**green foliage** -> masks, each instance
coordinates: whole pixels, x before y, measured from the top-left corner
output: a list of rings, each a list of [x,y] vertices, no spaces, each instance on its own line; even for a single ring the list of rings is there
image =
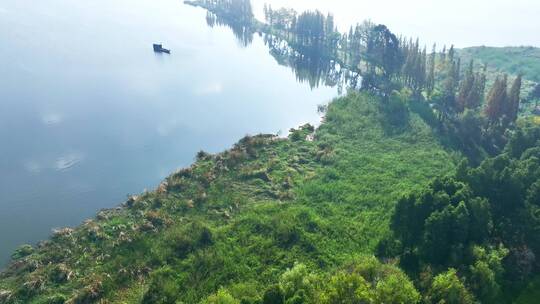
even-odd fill
[[[341,303],[345,304],[362,303],[372,303],[374,300],[374,295],[367,281],[358,273],[349,273],[341,272],[331,277],[328,283],[327,289],[325,293],[321,298],[322,303],[334,304]]]
[[[296,264],[294,267],[288,270],[284,273],[281,276],[279,284],[280,287],[283,292],[285,299],[287,299],[287,303],[298,303],[300,300],[302,304],[307,297],[312,297],[314,291],[315,285],[317,278],[315,275],[310,274],[306,266],[302,264]]]
[[[373,258],[363,258],[348,266],[348,270],[341,271],[332,276],[320,295],[320,299],[315,303],[326,303],[330,304],[345,303],[390,303],[394,304],[407,303],[418,303],[420,300],[420,295],[410,280],[398,269],[390,265],[386,265],[382,264]]]
[[[375,292],[376,296],[376,303],[389,303],[393,304],[410,303],[412,304],[420,302],[420,294],[416,289],[413,284],[404,274],[397,272],[398,273],[391,274],[385,279],[378,282],[376,286]]]
[[[240,301],[236,300],[228,291],[224,289],[220,289],[216,294],[212,295],[211,294],[208,298],[201,302],[201,304],[240,304]]]
[[[427,267],[439,272],[451,267],[458,269],[468,287],[482,303],[491,303],[499,301],[504,289],[519,289],[520,282],[526,281],[528,276],[535,271],[534,261],[539,249],[538,229],[539,225],[538,199],[540,174],[540,155],[538,147],[540,136],[538,128],[526,126],[517,130],[510,139],[504,153],[496,157],[487,159],[475,168],[469,168],[464,162],[459,166],[455,176],[435,180],[422,192],[407,196],[399,200],[394,213],[391,226],[395,239],[387,238],[380,243],[378,250],[381,255],[397,255],[401,257],[401,265],[416,277],[421,277],[421,270]]]
[[[276,284],[271,286],[267,289],[265,291],[263,297],[263,304],[284,304],[284,296],[280,286]]]
[[[177,275],[170,267],[165,267],[152,272],[150,279],[150,284],[142,300],[143,303],[148,304],[172,304],[176,303],[180,291],[179,287],[173,278]]]
[[[474,59],[487,64],[503,72],[515,75],[522,74],[524,77],[533,81],[540,82],[540,62],[538,59],[540,55],[540,49],[538,48],[526,46],[520,47],[501,47],[503,48],[480,46],[482,47],[473,47],[461,49],[458,52],[461,57],[466,60]]]
[[[391,226],[397,238],[403,244],[405,252],[418,253],[426,262],[438,265],[448,266],[460,264],[466,249],[471,243],[481,243],[489,236],[492,226],[492,222],[487,201],[474,196],[469,188],[465,185],[449,178],[435,180],[423,193],[402,198],[398,203],[393,217]]]
[[[455,269],[450,269],[446,272],[440,274],[435,277],[427,295],[427,302],[435,304],[443,303],[450,304],[474,304],[474,298],[465,287],[458,277]]]
[[[34,252],[34,248],[31,245],[25,244],[16,249],[14,253],[11,255],[12,259],[19,259],[27,256],[33,253]]]

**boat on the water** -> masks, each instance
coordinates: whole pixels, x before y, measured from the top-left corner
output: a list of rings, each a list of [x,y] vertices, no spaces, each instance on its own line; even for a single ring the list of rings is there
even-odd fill
[[[170,50],[168,49],[163,48],[162,44],[153,44],[153,48],[154,52],[159,53],[163,53],[170,54]]]

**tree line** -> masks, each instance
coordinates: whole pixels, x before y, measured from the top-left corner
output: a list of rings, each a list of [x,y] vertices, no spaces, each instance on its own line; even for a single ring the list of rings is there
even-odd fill
[[[449,138],[453,145],[461,149],[475,164],[488,154],[492,156],[501,152],[508,139],[506,130],[513,128],[518,117],[522,79],[519,75],[512,79],[503,74],[498,76],[491,85],[487,80],[487,65],[479,66],[472,61],[464,65],[453,46],[438,49],[435,44],[430,51],[417,40],[397,36],[384,25],[367,21],[351,26],[347,32],[338,32],[333,15],[314,10],[299,13],[292,9],[274,9],[269,5],[264,6],[265,24],[254,19],[249,0],[201,0],[204,6],[217,15],[225,16],[228,21],[237,25],[232,27],[245,44],[250,43],[254,31],[274,37],[265,39],[270,47],[292,57],[291,63],[304,62],[317,66],[329,66],[325,70],[332,71],[332,79],[337,75],[358,75],[362,78],[359,82],[355,77],[350,78],[349,88],[369,91],[382,97],[383,102],[388,102],[393,94],[408,95],[413,99],[422,101],[436,117],[433,126]],[[321,71],[311,67],[306,71],[316,74],[301,78],[319,79]],[[291,51],[283,51],[287,46]]]

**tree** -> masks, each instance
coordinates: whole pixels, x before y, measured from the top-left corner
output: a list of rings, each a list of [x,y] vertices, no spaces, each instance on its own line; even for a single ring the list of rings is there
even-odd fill
[[[534,100],[535,102],[535,110],[538,110],[538,102],[540,99],[540,83],[537,83],[534,88],[530,93],[528,97],[529,100]]]
[[[490,123],[498,123],[503,114],[507,98],[507,76],[505,73],[502,77],[498,76],[488,94],[486,107],[485,109],[485,113]]]
[[[404,252],[411,252],[417,254],[420,259],[428,263],[439,266],[456,266],[462,264],[462,260],[465,253],[465,249],[476,242],[482,242],[489,237],[492,226],[491,216],[488,202],[484,199],[475,196],[467,185],[452,178],[441,178],[433,181],[423,192],[404,197],[398,201],[391,223],[391,228],[395,236],[401,243],[404,248]]]
[[[515,122],[517,118],[519,110],[520,101],[520,97],[522,81],[522,76],[518,75],[514,81],[508,94],[508,97],[506,105],[506,109],[505,114],[509,122]]]
[[[228,291],[224,289],[220,289],[217,293],[209,296],[208,298],[201,302],[201,304],[240,304],[240,301],[234,298]]]
[[[327,285],[326,291],[324,293],[321,297],[321,302],[327,304],[345,304],[368,303],[373,303],[375,298],[374,293],[369,284],[359,273],[351,273],[339,272],[331,278]]]
[[[435,87],[435,67],[436,47],[436,43],[435,45],[434,43],[433,48],[428,60],[428,68],[429,68],[426,81],[426,86],[428,94],[428,96],[432,94]]]
[[[467,108],[472,108],[471,106],[475,102],[469,99],[475,98],[473,91],[475,88],[475,75],[473,70],[474,68],[474,64],[473,60],[471,60],[468,68],[465,73],[464,77],[459,86],[457,98],[456,99],[458,112],[463,112]]]
[[[420,295],[409,278],[399,269],[394,266],[383,264],[373,257],[365,257],[348,266],[346,270],[340,271],[331,277],[328,282],[324,284],[324,288],[319,300],[314,303],[337,304],[375,303],[380,304],[385,304],[418,303],[420,299]]]
[[[475,261],[474,264],[469,267],[469,284],[472,290],[483,303],[496,303],[497,298],[500,296],[501,288],[499,282],[501,281],[504,270],[502,264],[502,260],[507,256],[509,251],[502,246],[498,248],[489,250],[479,246],[475,246],[472,250]]]
[[[394,74],[398,72],[401,67],[403,59],[401,58],[399,50],[399,42],[396,36],[384,25],[377,25],[370,31],[367,43],[367,59],[372,66],[379,67],[383,74],[385,79],[390,79]]]
[[[481,71],[476,72],[474,76],[474,84],[467,97],[467,102],[465,107],[469,109],[474,109],[478,108],[482,104],[484,97],[485,92],[486,78],[487,67],[485,64]]]
[[[445,77],[443,83],[443,89],[442,94],[443,102],[444,114],[448,114],[450,112],[457,110],[456,101],[455,94],[456,96],[456,88],[458,83],[458,79],[456,77],[457,66],[456,62],[452,61],[448,61],[446,64],[445,73]],[[451,59],[451,56],[446,57]]]
[[[456,270],[451,268],[447,272],[439,274],[435,277],[431,286],[428,292],[427,299],[427,303],[438,304],[442,303],[447,304],[474,304],[474,298],[459,279]]]
[[[396,304],[407,303],[414,304],[420,302],[420,295],[410,280],[401,272],[391,273],[387,278],[378,282],[375,289],[376,299],[376,303],[387,304]]]
[[[314,288],[314,284],[317,279],[316,276],[310,273],[305,265],[301,264],[297,264],[292,268],[283,273],[280,279],[279,285],[283,293],[284,298],[288,303],[291,299],[295,299],[295,302],[302,301],[306,301],[307,298],[311,298],[313,294]]]

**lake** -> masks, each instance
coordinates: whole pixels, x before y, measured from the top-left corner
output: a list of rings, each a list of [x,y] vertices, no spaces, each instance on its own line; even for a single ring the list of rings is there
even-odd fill
[[[3,0],[0,4],[0,197],[0,263],[5,263],[17,246],[47,238],[54,227],[73,226],[94,215],[99,209],[113,207],[124,201],[127,195],[154,188],[170,173],[193,162],[195,153],[200,150],[219,152],[229,147],[246,134],[287,132],[289,128],[308,122],[317,123],[320,119],[316,106],[325,103],[337,94],[336,89],[322,86],[315,87],[299,82],[290,68],[276,64],[262,38],[256,36],[251,46],[242,47],[229,29],[222,27],[209,28],[205,21],[206,12],[174,0],[148,1],[136,0],[50,1]],[[153,53],[152,46],[157,41],[173,51],[171,55]]]

